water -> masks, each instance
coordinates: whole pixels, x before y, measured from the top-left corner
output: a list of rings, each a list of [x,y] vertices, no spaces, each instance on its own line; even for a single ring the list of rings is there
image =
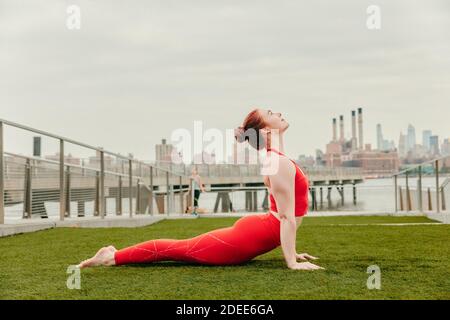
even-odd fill
[[[320,199],[319,188],[317,188],[317,203],[319,211],[370,211],[384,213],[391,213],[395,211],[395,197],[394,182],[393,178],[384,178],[380,179],[368,179],[363,183],[357,185],[356,193],[357,197],[356,206],[353,202],[353,189],[352,185],[344,186],[344,205],[342,205],[340,196],[335,187],[331,191],[331,202],[328,204],[327,195],[327,187],[323,187],[323,205],[320,204]],[[209,212],[213,211],[217,193],[202,193],[200,200],[200,207],[205,208]],[[245,211],[245,191],[234,192],[230,195],[234,208],[238,211]],[[429,187],[435,190],[435,178],[427,176],[422,178],[422,184],[424,192]],[[258,192],[258,206],[261,207],[265,192],[262,190]],[[417,185],[417,178],[409,178],[409,184],[411,189],[415,189]],[[398,186],[405,186],[406,182],[404,178],[398,180]],[[450,186],[446,188],[446,198],[450,198]],[[444,181],[445,177],[440,177],[440,183]],[[310,198],[310,209],[311,207],[311,195]],[[219,205],[219,210],[221,209],[221,205]]]
[[[382,213],[391,213],[395,211],[395,199],[394,182],[392,178],[385,179],[368,179],[363,183],[357,185],[357,202],[355,206],[353,203],[353,190],[351,185],[344,186],[344,205],[342,205],[340,196],[336,188],[332,188],[331,199],[331,203],[327,202],[327,188],[323,187],[323,206],[320,205],[320,200],[319,189],[317,189],[317,201],[319,211],[346,211],[350,212],[359,211],[368,211]],[[200,207],[206,209],[207,212],[213,212],[216,199],[217,193],[207,192],[201,194],[200,201]],[[234,209],[239,212],[245,212],[245,191],[231,192],[230,196]],[[6,207],[6,217],[20,219],[22,216],[22,204]],[[59,217],[59,202],[46,202],[45,205],[49,217]],[[435,177],[427,176],[422,179],[423,191],[430,187],[434,192],[435,188]],[[108,212],[113,215],[115,211],[115,199],[108,198],[107,203]],[[86,216],[92,216],[94,209],[94,202],[86,202],[85,208],[86,210]],[[262,190],[258,192],[258,203],[259,211],[263,211],[261,207],[264,199],[265,191]],[[447,207],[450,207],[450,184],[445,190],[445,194]],[[129,207],[128,199],[124,198],[123,203],[124,215],[128,215]],[[417,178],[410,178],[409,183],[411,190],[415,190],[417,183]],[[76,216],[77,203],[73,202],[71,206],[72,216]],[[402,178],[397,181],[399,186],[405,187],[406,183],[406,179]],[[177,211],[179,208],[178,197],[175,197]],[[440,183],[444,181],[447,176],[441,176]],[[157,207],[155,202],[154,204],[155,212]],[[135,208],[135,199],[132,204]],[[218,210],[221,211],[221,203]],[[311,196],[310,199],[310,209],[311,207]]]

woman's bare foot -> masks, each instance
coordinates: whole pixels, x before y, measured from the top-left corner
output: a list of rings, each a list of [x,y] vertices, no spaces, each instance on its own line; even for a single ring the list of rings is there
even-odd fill
[[[81,269],[89,267],[102,266],[111,266],[115,265],[115,262],[114,253],[118,250],[112,246],[108,246],[110,247],[105,247],[99,250],[95,256],[80,263],[78,266]]]

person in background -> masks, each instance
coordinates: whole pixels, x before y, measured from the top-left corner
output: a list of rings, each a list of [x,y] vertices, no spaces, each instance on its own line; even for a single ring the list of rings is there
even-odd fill
[[[192,173],[190,177],[193,181],[194,201],[193,210],[192,214],[194,215],[198,215],[197,211],[199,204],[199,200],[201,192],[205,192],[205,190],[204,185],[200,176],[197,170],[194,166],[191,173]]]

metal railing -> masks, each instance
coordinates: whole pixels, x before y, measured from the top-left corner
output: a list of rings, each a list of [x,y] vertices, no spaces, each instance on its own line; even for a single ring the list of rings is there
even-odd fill
[[[446,202],[447,194],[447,189],[450,179],[450,156],[443,156],[423,163],[411,166],[411,167],[396,173],[392,176],[394,180],[395,211],[420,211],[418,212],[433,211],[439,213],[447,210]],[[431,178],[434,180],[433,185],[424,186],[424,178]],[[411,185],[411,179],[416,178],[416,186]],[[400,186],[400,178],[404,176],[404,185]],[[444,178],[443,182],[439,179]],[[424,197],[426,201],[424,204]]]
[[[201,176],[210,177],[248,177],[261,176],[261,165],[259,164],[244,165],[240,164],[175,164],[168,162],[157,162],[160,167],[170,171],[185,175],[190,175],[192,169],[195,167]],[[353,168],[337,167],[333,168],[321,167],[306,167],[301,169],[312,179],[319,179],[322,177],[326,177],[330,179],[342,180],[349,179],[363,179],[364,174],[362,168]],[[152,163],[152,165],[156,165],[156,163]]]
[[[174,173],[159,167],[97,147],[43,131],[5,120],[0,119],[0,224],[5,224],[5,208],[13,208],[10,212],[20,211],[23,218],[30,218],[34,213],[46,218],[55,211],[61,221],[70,216],[76,211],[77,215],[82,216],[90,214],[99,216],[103,219],[108,211],[114,211],[118,216],[127,212],[131,218],[134,213],[154,213],[154,201],[160,213],[169,213],[178,210],[184,211],[186,199],[186,186],[191,183],[188,177],[182,174]],[[6,125],[14,128],[41,135],[59,141],[59,157],[57,161],[15,154],[4,150],[4,131]],[[96,152],[97,165],[79,165],[68,163],[64,150],[67,144],[79,146]],[[179,202],[174,198],[177,192],[179,196]],[[72,206],[73,202],[77,202],[76,210]],[[179,203],[180,208],[176,209],[175,202]],[[60,204],[55,209],[54,204]]]

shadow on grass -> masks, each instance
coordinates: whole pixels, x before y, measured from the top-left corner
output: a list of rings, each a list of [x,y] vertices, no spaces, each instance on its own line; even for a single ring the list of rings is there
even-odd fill
[[[238,264],[222,265],[211,265],[192,262],[185,262],[169,261],[155,262],[144,264],[135,264],[125,265],[114,267],[117,268],[158,268],[162,267],[173,268],[187,267],[204,268],[212,268],[210,269],[219,268],[225,268],[254,267],[268,269],[276,269],[285,268],[283,260],[277,259],[269,259],[265,260],[253,260],[246,262]]]

